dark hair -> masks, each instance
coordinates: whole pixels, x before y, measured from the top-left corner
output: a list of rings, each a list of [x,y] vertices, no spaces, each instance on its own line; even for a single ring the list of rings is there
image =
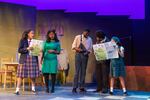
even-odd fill
[[[123,45],[121,44],[123,43],[120,42],[116,43],[119,47]]]
[[[121,42],[122,41],[120,41],[116,43],[119,47],[122,46],[123,46]]]
[[[90,30],[89,29],[85,29],[84,32],[88,32],[89,34]]]
[[[96,37],[104,39],[106,35],[105,35],[104,31],[100,30],[97,30],[96,33]]]
[[[21,40],[27,40],[28,38],[28,34],[32,31],[34,30],[31,29],[27,29],[29,30],[26,30],[23,32]]]
[[[46,38],[46,42],[51,42],[51,40],[49,36],[49,35],[51,32],[54,33],[55,36],[54,37],[55,42],[59,42],[57,35],[54,29],[53,30],[49,30],[47,33]]]

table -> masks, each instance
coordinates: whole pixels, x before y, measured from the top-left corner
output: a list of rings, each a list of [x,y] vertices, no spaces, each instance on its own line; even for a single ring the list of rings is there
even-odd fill
[[[4,73],[5,71],[4,80],[4,89],[6,89],[6,81],[7,75],[8,67],[12,67],[15,68],[15,74],[17,72],[17,68],[19,64],[18,62],[6,62],[2,63],[5,67]],[[16,85],[16,77],[15,79],[15,87]]]

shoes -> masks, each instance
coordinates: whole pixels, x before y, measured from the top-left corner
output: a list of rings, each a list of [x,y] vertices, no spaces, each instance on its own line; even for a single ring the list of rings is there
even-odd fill
[[[19,91],[17,92],[16,92],[13,94],[20,95]]]
[[[128,94],[129,93],[125,92],[124,91],[123,96],[128,96]]]
[[[109,90],[102,90],[102,94],[103,92],[104,94],[109,92],[107,91]]]
[[[52,88],[51,93],[54,93],[54,89],[53,90]]]
[[[72,91],[72,93],[77,93],[77,92],[76,88],[73,88]]]
[[[37,92],[32,90],[32,94],[35,94],[36,96]],[[20,95],[20,93],[18,92],[20,91],[16,92],[13,94]]]
[[[33,90],[32,89],[32,94],[38,95],[37,94],[37,92]]]
[[[84,88],[80,88],[80,92],[86,92],[86,89]]]
[[[114,95],[113,92],[110,91],[109,93],[110,95]]]
[[[102,91],[98,89],[92,92],[96,93]]]

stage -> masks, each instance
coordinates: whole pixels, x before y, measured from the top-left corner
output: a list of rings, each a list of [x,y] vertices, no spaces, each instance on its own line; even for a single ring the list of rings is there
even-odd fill
[[[87,1],[81,0],[0,0],[0,82],[2,85],[0,83],[0,100],[150,100],[150,47],[149,43],[150,31],[149,27],[150,25],[150,0],[85,0]],[[109,41],[114,36],[120,37],[121,45],[125,48],[124,60],[126,67],[126,71],[125,84],[128,91],[129,96],[122,96],[122,90],[115,89],[115,95],[111,96],[108,94],[93,93],[96,87],[96,82],[103,82],[104,78],[99,81],[96,77],[97,65],[96,57],[94,52],[91,53],[88,60],[87,69],[84,69],[86,73],[85,83],[88,83],[87,89],[87,93],[72,94],[72,85],[74,77],[76,70],[75,64],[76,58],[76,53],[72,49],[72,45],[74,40],[77,35],[83,34],[84,29],[89,29],[90,33],[89,35],[94,43],[89,46],[91,46],[95,44],[102,43],[101,38],[97,39],[97,31],[104,31],[105,37],[103,40],[105,40],[107,36]],[[63,86],[56,85],[56,90],[54,94],[46,94],[44,88],[40,86],[43,85],[43,74],[38,78],[36,79],[37,85],[37,90],[39,94],[35,95],[30,92],[27,87],[25,92],[20,91],[21,95],[17,96],[13,93],[15,92],[15,88],[9,88],[7,84],[10,83],[16,84],[17,79],[16,75],[20,58],[20,54],[18,52],[19,42],[24,35],[21,35],[30,29],[34,32],[34,39],[40,40],[44,42],[47,38],[46,37],[49,30],[55,30],[55,34],[57,35],[61,45],[61,49],[65,51],[66,57],[65,65],[67,65],[67,70],[66,74],[62,73],[66,69],[61,67],[59,60],[58,62],[60,67],[59,70],[61,70],[57,77],[57,81],[61,81],[60,83],[65,83],[65,78],[67,85]],[[29,79],[24,79],[25,86],[27,86],[31,83]],[[40,65],[41,59],[39,56],[39,61],[36,60]],[[114,87],[122,88],[118,84]],[[29,44],[27,40],[24,45]],[[26,52],[26,50],[29,47],[23,48]],[[54,54],[58,54],[57,52],[53,52]],[[6,85],[7,89],[3,89]],[[43,49],[38,51],[44,51]],[[107,76],[105,75],[99,75],[102,76]],[[107,71],[102,71],[101,73]],[[41,66],[40,67],[41,72]]]
[[[150,92],[134,91],[128,91],[129,96],[122,96],[122,91],[120,90],[115,90],[115,95],[113,96],[111,96],[108,94],[93,93],[94,87],[88,87],[87,92],[85,93],[72,94],[71,89],[72,91],[72,87],[66,86],[60,87],[60,86],[58,87],[57,85],[56,90],[54,94],[47,94],[45,93],[43,88],[39,87],[38,86],[38,91],[39,91],[37,95],[33,95],[30,91],[21,92],[21,95],[17,96],[14,94],[12,93],[16,90],[12,89],[5,89],[7,90],[0,89],[0,100],[150,100]]]

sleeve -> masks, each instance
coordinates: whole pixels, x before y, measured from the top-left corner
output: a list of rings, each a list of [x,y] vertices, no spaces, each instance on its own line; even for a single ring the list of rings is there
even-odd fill
[[[45,47],[46,49],[45,44],[46,46],[46,42],[43,42],[42,46],[42,50],[41,59],[43,60],[46,50]]]
[[[27,47],[24,47],[24,42],[25,41],[21,40],[20,41],[18,49],[18,52],[24,54],[28,52]]]
[[[91,53],[93,49],[93,44],[92,39],[91,39],[89,51]]]
[[[72,46],[72,50],[77,47],[77,38],[78,40],[77,36],[76,36],[73,42]]]
[[[43,55],[45,53],[46,49],[46,42],[43,42],[42,49]]]
[[[123,55],[124,53],[124,47],[121,46],[120,49],[120,51]]]
[[[59,53],[61,50],[61,48],[60,43],[58,43],[57,50]]]
[[[124,57],[124,49],[121,45],[119,52],[120,50],[120,56]]]

